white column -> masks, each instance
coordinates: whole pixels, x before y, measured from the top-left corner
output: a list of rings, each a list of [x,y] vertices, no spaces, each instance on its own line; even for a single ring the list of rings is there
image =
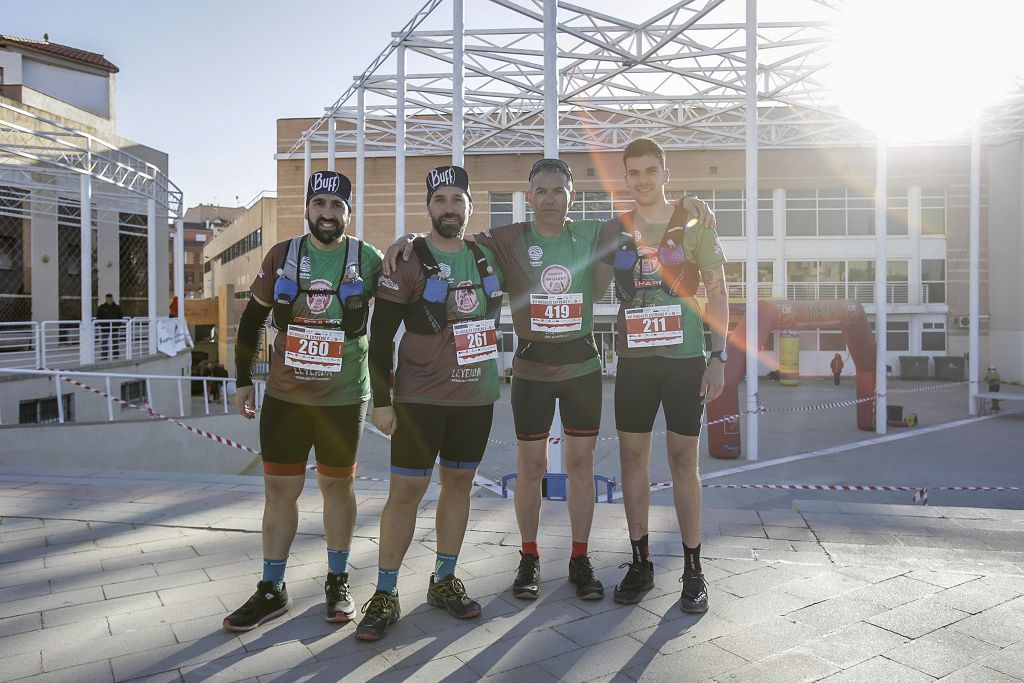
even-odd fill
[[[746,59],[745,82],[746,94],[745,115],[746,237],[747,246],[746,265],[746,387],[746,410],[752,410],[758,406],[758,276],[758,231],[757,226],[758,186],[757,98],[757,0],[746,0]],[[753,461],[758,460],[758,414],[747,415],[742,447],[747,459]]]
[[[358,110],[356,126],[356,175],[355,182],[356,186],[355,209],[355,233],[357,238],[364,239],[364,233],[365,207],[364,209],[365,190],[365,92],[364,87],[359,87],[357,96],[358,104]]]
[[[921,186],[911,186],[908,190],[908,234],[910,238],[910,249],[911,257],[908,272],[909,303],[924,303],[921,279],[922,275],[920,242],[921,244],[921,212],[922,198]]]
[[[185,240],[184,227],[182,218],[178,218],[175,222],[174,255],[174,295],[177,299],[178,303],[178,309],[177,316],[183,328],[185,324],[185,302],[184,279],[184,269],[185,251],[184,246]]]
[[[307,139],[304,143],[304,168],[303,185],[301,189],[301,193],[304,203],[306,189],[311,173],[311,140]],[[307,220],[303,219],[304,233],[309,234],[310,230]],[[305,214],[305,202],[303,208],[303,214]]]
[[[453,0],[453,82],[452,105],[452,164],[464,167],[464,0]]]
[[[524,191],[513,191],[513,222],[522,222],[526,221],[526,208],[527,204]]]
[[[876,394],[883,394],[887,392],[887,262],[887,141],[879,136],[876,149],[875,225],[877,247],[875,265],[875,297],[876,379]],[[886,434],[887,400],[884,396],[876,399],[875,425],[877,434]]]
[[[87,172],[80,176],[80,240],[81,248],[80,259],[81,319],[80,362],[84,365],[93,363],[95,359],[94,350],[93,316],[92,305],[93,294],[92,289],[92,205],[91,178]]]
[[[336,170],[336,118],[332,115],[329,119],[328,130],[327,170],[333,171]]]
[[[776,187],[773,191],[773,234],[775,242],[775,253],[773,265],[773,296],[780,299],[785,299],[787,286],[786,279],[787,275],[786,270],[786,189]]]
[[[970,208],[969,231],[969,405],[969,415],[977,415],[977,404],[978,382],[980,374],[979,341],[980,295],[980,209],[981,161],[980,124],[975,118],[971,133],[970,162]]]
[[[559,94],[558,90],[557,37],[557,0],[544,0],[543,14],[544,20],[544,154],[545,158],[558,158],[559,152],[558,125],[558,108]]]
[[[405,44],[398,46],[397,53],[396,112],[395,147],[395,185],[395,237],[405,234],[406,145],[405,140],[405,98],[406,82],[405,78],[406,64]]]
[[[149,198],[147,202],[147,306],[149,338],[148,355],[155,355],[157,351],[157,341],[156,326],[158,297],[157,290],[157,271],[158,271],[156,198]]]

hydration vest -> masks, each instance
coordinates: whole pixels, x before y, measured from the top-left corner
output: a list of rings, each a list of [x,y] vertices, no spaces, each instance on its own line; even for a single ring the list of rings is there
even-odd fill
[[[678,298],[688,298],[694,295],[700,283],[700,273],[697,263],[687,259],[683,245],[689,213],[680,206],[676,205],[658,249],[660,268],[661,289],[666,293]],[[618,220],[623,228],[620,232],[614,260],[615,288],[621,301],[630,302],[636,298],[635,267],[640,258],[634,236],[635,210],[620,216]]]
[[[453,286],[439,274],[441,270],[424,237],[418,237],[413,242],[413,248],[420,262],[425,281],[424,289],[420,298],[410,304],[404,317],[405,328],[409,331],[420,334],[438,334],[448,326],[447,300],[451,291],[477,289],[482,289],[486,300],[486,312],[482,318],[470,318],[458,320],[493,319],[497,328],[503,294],[498,279],[479,246],[475,242],[465,241],[474,258],[481,284]]]
[[[342,306],[342,317],[341,328],[348,338],[363,336],[366,332],[369,309],[369,298],[364,291],[360,260],[362,242],[358,238],[346,237],[346,249],[345,262],[336,290],[314,289],[301,289],[298,268],[304,246],[305,235],[291,239],[284,264],[277,270],[272,311],[272,325],[279,330],[285,330],[294,320],[294,303],[300,293],[308,295],[336,295]]]

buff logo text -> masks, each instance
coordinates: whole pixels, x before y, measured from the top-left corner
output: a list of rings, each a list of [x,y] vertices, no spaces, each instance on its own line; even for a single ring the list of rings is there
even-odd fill
[[[455,169],[451,167],[448,167],[440,171],[434,169],[430,171],[430,182],[432,187],[436,188],[443,185],[454,185],[455,181]]]
[[[316,173],[312,176],[311,183],[312,194],[322,193],[320,192],[337,193],[339,190],[340,177],[336,176],[331,176],[325,177],[320,173]]]

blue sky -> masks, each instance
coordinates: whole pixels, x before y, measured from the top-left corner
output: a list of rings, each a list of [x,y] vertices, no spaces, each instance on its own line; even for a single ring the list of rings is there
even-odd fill
[[[275,152],[277,118],[317,116],[336,99],[423,4],[423,0],[350,1],[189,0],[161,3],[116,0],[50,0],[44,1],[0,0],[0,33],[37,39],[48,33],[51,41],[101,53],[121,69],[117,77],[118,134],[170,154],[170,178],[184,190],[186,204],[247,202],[263,189],[276,189]]]

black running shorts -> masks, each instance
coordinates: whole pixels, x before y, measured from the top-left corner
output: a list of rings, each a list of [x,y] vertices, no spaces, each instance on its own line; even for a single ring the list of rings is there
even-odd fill
[[[310,449],[314,447],[318,473],[329,477],[345,477],[354,476],[356,456],[367,408],[367,402],[340,406],[319,406],[295,404],[267,396],[262,405],[260,419],[260,438],[264,473],[270,475],[289,476],[304,475]]]
[[[686,436],[699,436],[704,406],[699,392],[707,362],[702,356],[691,358],[637,357],[620,357],[617,364],[615,388],[615,409],[617,430],[630,433],[651,433],[659,407],[663,405],[668,431]]]
[[[435,461],[439,455],[441,467],[456,469],[476,469],[482,459],[490,432],[493,414],[493,404],[478,406],[447,406],[394,402],[397,425],[391,444],[391,473],[409,476],[431,476]]]
[[[511,401],[517,438],[522,441],[536,441],[548,438],[554,414],[555,400],[559,399],[560,415],[564,434],[568,436],[584,437],[595,436],[599,433],[602,405],[602,373],[598,370],[576,378],[554,382],[535,381],[513,377],[511,391]]]

